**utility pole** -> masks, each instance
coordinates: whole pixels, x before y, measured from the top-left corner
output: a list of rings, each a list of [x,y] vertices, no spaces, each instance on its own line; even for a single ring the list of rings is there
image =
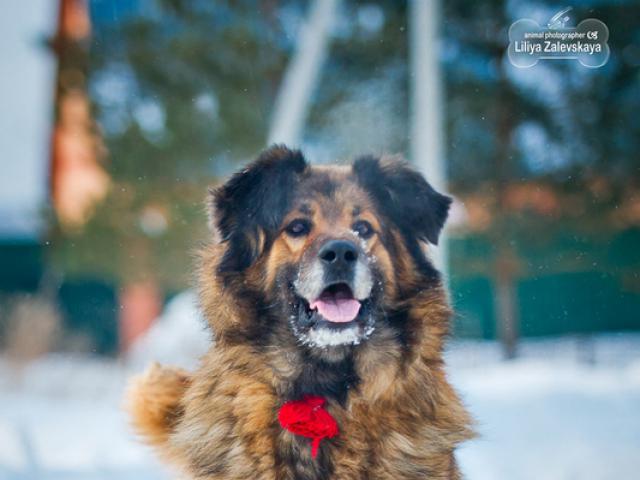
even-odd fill
[[[310,100],[319,78],[329,45],[330,35],[339,0],[315,0],[311,7],[308,19],[300,28],[296,50],[285,72],[277,97],[268,137],[268,144],[283,143],[291,147],[300,146],[301,138],[308,113]]]
[[[409,5],[410,46],[411,118],[410,154],[413,163],[437,191],[446,192],[445,150],[444,145],[443,112],[444,100],[439,55],[440,39],[438,30],[440,23],[440,2],[436,0],[410,0]],[[446,279],[447,275],[447,258],[446,237],[443,231],[438,246],[431,249],[431,257]]]

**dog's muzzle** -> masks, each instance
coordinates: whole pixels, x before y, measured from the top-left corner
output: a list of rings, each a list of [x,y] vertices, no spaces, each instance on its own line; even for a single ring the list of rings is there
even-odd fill
[[[361,303],[353,294],[353,287],[355,272],[359,254],[357,246],[353,242],[346,240],[330,240],[321,247],[318,253],[318,258],[324,270],[324,282],[326,286],[318,297],[310,302],[310,309],[315,310],[326,320],[333,323],[345,323],[354,320],[360,311]]]
[[[372,277],[368,259],[353,241],[342,239],[330,239],[320,246],[315,257],[302,266],[297,279],[294,284],[297,294],[306,300],[311,311],[315,311],[325,320],[332,323],[345,323],[353,321],[358,315],[363,302],[369,298],[372,288]]]

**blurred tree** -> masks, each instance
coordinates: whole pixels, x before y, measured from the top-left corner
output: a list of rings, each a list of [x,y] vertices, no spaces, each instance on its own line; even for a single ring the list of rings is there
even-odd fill
[[[562,193],[582,193],[584,202],[609,212],[620,199],[613,196],[593,197],[593,190],[588,187],[593,181],[604,178],[613,183],[611,190],[623,191],[640,180],[640,163],[636,153],[640,147],[640,132],[633,118],[640,104],[640,85],[638,74],[640,62],[640,27],[629,19],[640,16],[640,5],[636,2],[585,2],[570,13],[575,23],[590,17],[600,19],[609,25],[611,54],[608,64],[598,69],[588,69],[572,61],[540,62],[532,68],[519,69],[511,65],[506,57],[507,31],[511,23],[520,18],[532,18],[542,25],[565,4],[559,2],[490,0],[481,2],[454,0],[445,4],[445,33],[443,57],[447,70],[450,178],[454,190],[463,193],[495,188],[497,184],[520,182],[531,180],[548,185]],[[601,218],[595,215],[593,225],[601,226]],[[549,216],[556,226],[566,227]],[[584,216],[577,220],[585,227]]]
[[[91,44],[89,91],[109,154],[103,165],[111,178],[111,188],[105,200],[97,205],[89,221],[80,229],[58,229],[54,252],[59,264],[66,272],[101,275],[121,284],[150,280],[169,290],[185,287],[190,266],[189,247],[205,236],[203,199],[206,184],[230,171],[263,147],[275,93],[307,5],[299,0],[284,1],[130,0],[119,2],[92,0],[93,40]],[[513,21],[528,16],[543,24],[565,4],[536,0],[453,0],[444,2],[441,55],[445,70],[448,177],[452,193],[471,200],[468,207],[486,213],[477,225],[492,247],[489,254],[453,269],[462,274],[475,268],[492,276],[499,292],[495,303],[503,318],[511,318],[511,336],[517,334],[513,290],[518,277],[537,274],[540,264],[522,261],[521,245],[554,238],[556,234],[611,236],[611,230],[640,224],[640,214],[632,201],[640,183],[640,126],[634,121],[640,106],[640,26],[634,20],[640,16],[640,4],[631,0],[582,1],[571,13],[576,22],[591,16],[603,20],[610,28],[611,59],[604,67],[591,71],[572,61],[542,62],[530,69],[517,69],[506,60],[507,30]],[[311,160],[333,160],[368,151],[407,153],[409,107],[407,1],[356,2],[342,1],[338,22],[304,136]],[[562,257],[559,253],[544,269],[593,268],[591,256]]]
[[[97,205],[89,221],[80,228],[59,230],[54,252],[59,265],[72,274],[91,274],[108,278],[117,283],[156,281],[165,291],[183,288],[189,283],[185,273],[190,271],[190,250],[205,233],[204,200],[206,186],[263,147],[271,104],[291,42],[272,2],[227,2],[167,0],[141,1],[106,6],[99,1],[92,2],[93,40],[91,44],[90,93],[108,152],[104,165],[111,178],[111,188],[105,200]]]
[[[547,239],[553,239],[558,232],[570,230],[600,234],[616,224],[612,215],[622,200],[612,193],[636,188],[640,179],[640,165],[636,152],[640,146],[637,126],[631,126],[633,111],[640,105],[640,85],[638,78],[640,28],[628,21],[640,15],[640,5],[632,2],[598,2],[598,9],[578,8],[571,13],[576,22],[589,17],[604,20],[612,31],[610,42],[612,54],[608,64],[596,71],[584,68],[575,61],[541,62],[529,69],[517,69],[506,58],[507,31],[511,23],[520,18],[532,18],[543,26],[564,4],[530,1],[505,2],[500,0],[477,2],[456,0],[446,3],[444,56],[447,72],[449,135],[450,142],[448,156],[452,191],[464,197],[484,189],[493,197],[492,224],[485,226],[493,251],[493,265],[487,268],[493,272],[494,300],[498,332],[504,343],[506,356],[513,357],[519,328],[516,287],[518,277],[534,275],[518,257],[518,242],[527,243],[544,231]],[[602,180],[608,185],[596,190],[589,187]],[[559,204],[571,194],[571,202],[563,208]],[[516,185],[531,183],[530,193]],[[583,268],[592,260],[585,255]],[[523,203],[522,196],[530,198]]]
[[[611,228],[627,228],[616,213],[630,190],[637,190],[640,174],[637,152],[640,136],[633,120],[640,98],[638,76],[640,28],[629,21],[640,14],[640,6],[633,2],[596,1],[598,9],[589,8],[590,1],[570,13],[576,23],[588,17],[600,18],[611,27],[611,56],[608,65],[592,71],[574,61],[542,62],[530,69],[517,69],[506,58],[509,25],[519,18],[532,17],[542,25],[565,5],[547,1],[456,0],[444,2],[441,55],[445,67],[448,181],[450,190],[461,198],[470,198],[489,214],[481,227],[491,247],[491,255],[483,258],[482,274],[492,278],[497,329],[504,342],[507,356],[514,356],[519,326],[516,290],[519,279],[546,271],[562,271],[576,268],[574,257],[560,254],[552,265],[523,262],[521,252],[543,231],[548,242],[567,231],[586,236],[611,235]],[[365,151],[407,153],[408,115],[407,4],[403,2],[345,2],[308,130],[307,142],[328,147],[327,159],[346,157]],[[593,258],[583,254],[580,269],[592,268]],[[468,264],[458,264],[454,270],[463,276],[470,268]]]

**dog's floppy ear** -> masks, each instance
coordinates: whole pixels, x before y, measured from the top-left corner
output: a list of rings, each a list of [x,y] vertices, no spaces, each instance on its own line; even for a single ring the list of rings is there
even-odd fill
[[[423,177],[406,162],[398,158],[386,158],[380,159],[370,156],[365,156],[356,160],[353,165],[353,170],[359,183],[370,193],[379,210],[389,219],[396,223],[402,232],[413,234],[419,239],[437,245],[440,232],[446,220],[451,202],[451,198],[437,192]]]
[[[210,207],[211,217],[210,222],[217,240],[228,244],[225,255],[218,267],[219,273],[241,272],[250,266],[261,254],[266,242],[279,226],[288,208],[299,174],[304,171],[307,165],[301,152],[276,145],[264,151],[256,160],[241,171],[233,175],[223,186],[211,191]]]

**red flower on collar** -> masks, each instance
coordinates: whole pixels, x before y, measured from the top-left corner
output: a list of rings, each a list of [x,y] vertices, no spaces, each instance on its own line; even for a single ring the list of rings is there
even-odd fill
[[[290,401],[283,404],[278,413],[278,419],[282,428],[286,429],[295,434],[303,436],[312,439],[312,457],[316,458],[321,440],[325,438],[332,438],[339,434],[338,426],[335,420],[323,407],[326,401],[323,397],[307,395],[305,395],[302,400],[294,401]]]

